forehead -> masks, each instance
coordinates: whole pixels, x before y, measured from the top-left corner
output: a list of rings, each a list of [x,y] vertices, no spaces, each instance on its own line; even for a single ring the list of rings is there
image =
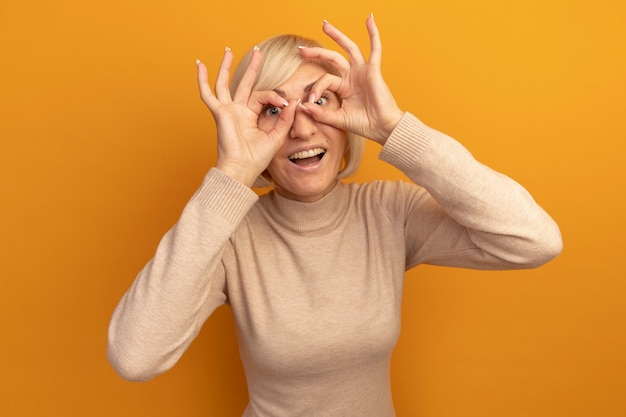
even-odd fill
[[[296,70],[288,80],[273,90],[284,96],[292,94],[300,94],[303,92],[309,92],[313,84],[323,76],[323,75],[328,73],[327,69],[318,63],[310,62],[303,62]]]

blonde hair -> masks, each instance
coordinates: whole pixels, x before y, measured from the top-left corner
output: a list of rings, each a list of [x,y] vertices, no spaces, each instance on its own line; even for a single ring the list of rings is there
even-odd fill
[[[287,81],[304,61],[299,52],[298,46],[315,47],[322,47],[317,41],[297,35],[286,34],[272,37],[257,45],[263,55],[257,77],[252,87],[253,91],[260,90],[272,90]],[[342,165],[338,174],[338,178],[344,178],[353,174],[359,168],[364,148],[364,138],[351,133],[347,133],[347,142]],[[252,53],[251,49],[241,60],[234,72],[230,88],[233,95],[243,76],[250,60]],[[256,187],[264,187],[272,185],[265,173],[258,178],[254,185]],[[317,63],[326,68],[328,72],[339,75],[331,65],[318,61]]]

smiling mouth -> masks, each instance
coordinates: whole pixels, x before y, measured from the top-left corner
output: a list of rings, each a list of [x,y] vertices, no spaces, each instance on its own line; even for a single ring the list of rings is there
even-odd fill
[[[293,163],[300,166],[306,166],[318,162],[322,159],[325,154],[326,150],[322,148],[316,148],[298,152],[297,152],[289,156],[288,159]]]

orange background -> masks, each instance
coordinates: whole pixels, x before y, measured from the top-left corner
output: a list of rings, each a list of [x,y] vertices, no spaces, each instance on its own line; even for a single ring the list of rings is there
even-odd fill
[[[322,0],[307,2],[112,0],[108,2],[5,0],[0,4],[1,273],[0,416],[239,416],[248,401],[229,310],[220,308],[176,368],[148,383],[128,383],[116,375],[105,359],[106,329],[113,308],[215,160],[215,126],[199,99],[195,81],[195,58],[201,58],[214,73],[226,44],[238,55],[269,35],[290,31],[323,39],[319,23],[326,17],[367,48],[364,19],[373,10],[383,35],[384,73],[401,106],[431,125],[461,140],[480,160],[522,182],[561,225],[565,244],[563,255],[540,270],[488,273],[421,266],[407,275],[402,337],[394,354],[392,381],[398,415],[423,417],[626,416],[626,300],[624,255],[626,128],[626,3],[621,0],[531,0],[512,2],[489,0],[352,1]],[[357,180],[401,177],[397,170],[377,161],[377,146],[370,144]]]

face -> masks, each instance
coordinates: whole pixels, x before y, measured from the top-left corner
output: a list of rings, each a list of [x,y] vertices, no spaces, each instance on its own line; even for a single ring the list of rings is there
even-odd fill
[[[347,140],[345,132],[328,125],[317,122],[305,111],[300,108],[296,110],[294,120],[285,143],[269,164],[267,171],[274,182],[276,191],[287,198],[305,202],[317,201],[333,189],[337,181],[337,176],[342,163]],[[324,68],[313,63],[303,63],[287,81],[274,90],[289,101],[300,99],[304,102],[308,100],[310,86],[327,72]],[[269,106],[260,115],[258,125],[261,130],[270,131],[277,119],[280,108]],[[327,91],[315,103],[333,110],[340,107],[339,99],[333,92]]]

